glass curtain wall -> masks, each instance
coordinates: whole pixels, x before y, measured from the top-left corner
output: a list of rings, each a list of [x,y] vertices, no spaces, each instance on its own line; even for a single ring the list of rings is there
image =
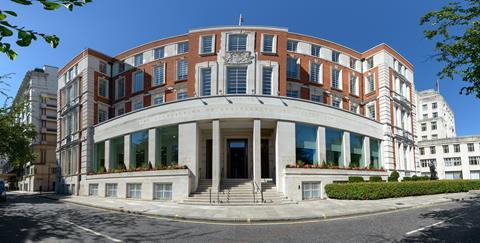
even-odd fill
[[[155,167],[161,167],[173,165],[177,165],[178,159],[178,126],[169,126],[158,128],[156,130],[156,143],[155,147],[156,151],[156,155]]]
[[[105,172],[105,143],[104,141],[95,144],[94,153],[94,163],[93,170],[96,172]]]
[[[344,160],[343,141],[343,131],[335,129],[330,128],[326,128],[325,130],[326,138],[326,156],[327,160],[326,163],[336,166],[345,166]]]
[[[148,165],[148,130],[143,130],[145,131],[141,131],[134,133],[131,134],[131,155],[130,168],[136,168],[147,167]]]
[[[314,164],[318,164],[317,138],[317,126],[308,125],[304,124],[296,124],[296,161],[302,163],[311,165]]]
[[[380,139],[370,138],[370,168],[379,169],[380,167]]]
[[[365,167],[364,149],[363,148],[364,136],[358,134],[352,133],[350,133],[350,167]]]
[[[109,169],[117,170],[121,169],[125,169],[124,158],[124,138],[122,135],[121,137],[117,137],[110,140],[110,158]]]

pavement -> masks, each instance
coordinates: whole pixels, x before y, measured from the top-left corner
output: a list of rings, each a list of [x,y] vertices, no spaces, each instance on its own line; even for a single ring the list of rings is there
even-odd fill
[[[480,197],[480,191],[471,191],[463,193],[442,194],[422,196],[374,200],[340,200],[330,199],[310,201],[304,201],[292,204],[286,204],[251,206],[221,206],[199,205],[190,205],[171,202],[145,201],[126,199],[115,199],[98,197],[80,196],[65,196],[53,194],[42,194],[42,196],[50,199],[92,207],[141,215],[145,215],[180,220],[240,223],[290,221],[294,221],[317,220],[378,213],[409,208],[422,207],[430,205],[455,201],[460,201]]]
[[[237,223],[199,222],[173,220],[143,215],[129,214],[83,206],[58,200],[51,200],[39,195],[12,192],[8,194],[8,202],[0,202],[0,242],[169,242],[275,242],[382,242],[478,242],[480,227],[480,197],[434,204],[379,213],[314,221]]]

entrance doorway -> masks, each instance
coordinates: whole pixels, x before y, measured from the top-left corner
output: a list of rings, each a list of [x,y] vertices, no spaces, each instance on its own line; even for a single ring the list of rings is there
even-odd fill
[[[247,156],[248,140],[246,139],[227,139],[227,178],[248,178],[248,154]]]
[[[209,139],[207,140],[206,141],[206,169],[205,179],[212,179],[212,141],[213,140]]]
[[[262,139],[261,142],[261,178],[270,178],[269,173],[269,140],[267,139]]]

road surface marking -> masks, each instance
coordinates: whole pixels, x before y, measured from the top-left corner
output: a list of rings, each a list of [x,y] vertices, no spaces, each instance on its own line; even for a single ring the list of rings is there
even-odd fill
[[[433,227],[440,224],[444,223],[446,221],[441,221],[436,223],[423,227],[417,229],[406,233],[406,235],[408,235],[419,232],[420,231],[422,231],[428,228]]]
[[[101,236],[110,240],[114,242],[122,242],[122,240],[116,239],[111,237],[87,228],[69,221],[63,221],[71,225],[73,225],[83,230],[91,233],[98,236]]]

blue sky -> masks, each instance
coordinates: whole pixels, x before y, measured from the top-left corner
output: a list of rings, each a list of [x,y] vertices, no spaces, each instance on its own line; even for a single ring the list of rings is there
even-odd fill
[[[424,13],[441,7],[446,1],[427,0],[423,1],[413,0],[396,1],[374,0],[361,0],[312,1],[302,0],[290,1],[278,0],[274,1],[266,0],[219,1],[201,0],[184,1],[178,0],[163,1],[153,0],[94,0],[91,4],[70,12],[66,10],[52,12],[43,11],[40,6],[23,7],[3,0],[2,8],[16,10],[20,17],[14,24],[23,25],[41,32],[57,34],[61,39],[60,46],[53,50],[47,43],[39,41],[26,48],[17,48],[19,55],[14,62],[0,55],[0,74],[13,73],[9,92],[14,95],[25,71],[46,64],[60,67],[86,47],[92,48],[110,55],[114,55],[143,43],[166,37],[185,33],[192,28],[223,25],[237,25],[240,12],[244,15],[245,25],[262,25],[286,27],[291,31],[327,39],[344,45],[361,52],[383,42],[394,48],[411,62],[415,68],[415,83],[418,90],[434,88],[437,73],[441,65],[429,57],[433,54],[434,43],[424,38],[418,20]],[[472,96],[458,95],[464,81],[456,80],[441,80],[440,88],[455,113],[458,135],[480,134],[480,128],[477,124],[480,117],[480,100]]]

